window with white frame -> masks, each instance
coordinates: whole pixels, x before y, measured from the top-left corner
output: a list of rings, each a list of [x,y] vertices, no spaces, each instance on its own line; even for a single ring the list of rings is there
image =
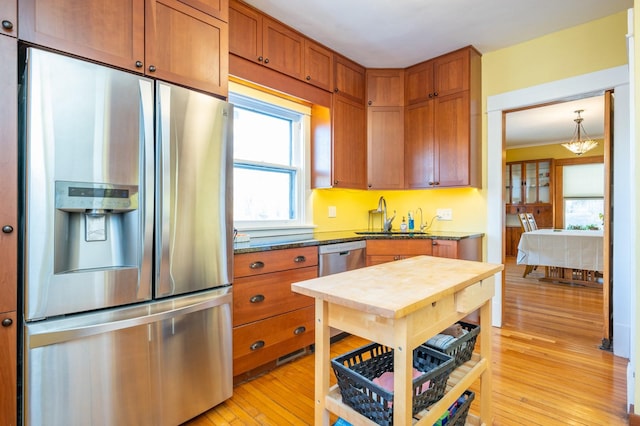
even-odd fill
[[[566,229],[603,229],[604,205],[604,164],[600,163],[563,166],[563,199],[564,225]]]
[[[308,144],[308,128],[309,108],[285,99],[242,86],[234,85],[230,92],[229,99],[234,105],[233,145],[234,153],[234,226],[243,229],[272,229],[304,225],[306,221],[305,216],[305,148]]]

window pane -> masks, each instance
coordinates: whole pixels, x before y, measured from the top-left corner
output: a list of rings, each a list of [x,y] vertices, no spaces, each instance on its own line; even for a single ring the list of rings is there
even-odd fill
[[[292,180],[294,179],[294,172],[286,170],[282,171],[265,169],[243,168],[236,166],[234,170],[234,221],[255,221],[288,220],[293,219],[291,193]]]
[[[596,199],[571,199],[565,198],[564,203],[564,223],[566,229],[603,229],[604,200],[600,198]]]
[[[244,160],[265,162],[274,164],[291,165],[291,120],[278,117],[246,109],[236,106],[234,110],[234,158]]]

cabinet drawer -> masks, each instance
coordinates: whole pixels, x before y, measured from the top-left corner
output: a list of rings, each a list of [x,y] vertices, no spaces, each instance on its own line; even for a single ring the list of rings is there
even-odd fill
[[[318,261],[317,246],[291,249],[275,250],[251,253],[238,254],[234,256],[234,279],[241,277],[250,276],[268,273],[317,265]]]
[[[234,376],[260,366],[309,345],[314,342],[314,305],[253,323],[234,328],[233,333],[233,372]]]
[[[259,275],[254,277],[246,277],[235,280],[233,287],[233,322],[234,326],[248,323],[314,304],[313,298],[296,293],[291,292],[291,283],[309,279],[316,278],[318,273],[317,267],[313,266],[305,268]]]
[[[367,256],[380,255],[403,256],[428,255],[432,254],[432,239],[416,239],[414,240],[367,240],[366,249]]]

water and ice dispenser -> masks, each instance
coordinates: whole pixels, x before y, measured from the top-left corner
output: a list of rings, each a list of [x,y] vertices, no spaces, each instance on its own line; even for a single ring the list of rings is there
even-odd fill
[[[138,203],[138,186],[78,182],[55,181],[55,215],[54,252],[55,258],[54,273],[78,272],[84,270],[107,268],[137,267],[138,257],[136,242],[140,232],[140,222],[137,217]]]

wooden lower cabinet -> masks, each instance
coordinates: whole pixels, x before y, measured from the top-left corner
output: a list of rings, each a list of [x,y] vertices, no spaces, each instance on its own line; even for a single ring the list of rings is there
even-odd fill
[[[518,248],[517,249],[523,231],[521,227],[505,227],[505,256],[517,256]]]
[[[318,254],[317,247],[297,248],[238,254],[234,256],[233,313],[233,374],[237,381],[250,377],[264,370],[276,365],[277,360],[312,344],[314,339],[314,302],[312,298],[291,292],[291,283],[318,277]]]
[[[482,256],[482,238],[479,237],[475,238],[464,238],[457,240],[431,239],[411,239],[389,240],[368,240],[366,248],[367,258],[367,266],[370,266],[391,261],[400,260],[413,256],[424,255],[429,255],[440,257],[480,261]]]
[[[0,361],[0,389],[3,389],[0,393],[0,424],[9,426],[17,424],[17,368],[16,364],[17,360],[17,313],[15,311],[0,314]]]

